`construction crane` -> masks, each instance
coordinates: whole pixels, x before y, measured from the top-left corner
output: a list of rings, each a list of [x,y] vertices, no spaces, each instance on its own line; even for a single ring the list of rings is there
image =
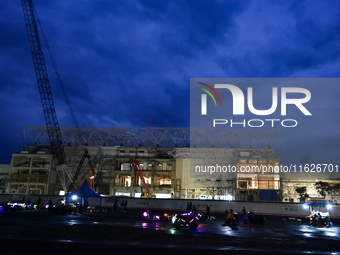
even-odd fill
[[[143,184],[146,191],[146,193],[143,193],[142,191],[141,198],[156,198],[156,195],[155,194],[151,194],[148,187],[146,183],[143,175],[139,167],[139,164],[137,160],[135,158],[133,161],[135,166],[137,170],[141,180]]]
[[[71,181],[71,175],[67,168],[64,149],[60,130],[55,108],[48,76],[44,57],[40,41],[36,20],[32,0],[22,0],[21,2],[29,41],[36,77],[40,95],[48,135],[52,153],[60,183],[65,191],[67,190],[68,182]]]
[[[37,23],[39,23],[34,11],[33,0],[21,0],[26,27],[31,51],[37,81],[42,105],[44,114],[47,131],[51,147],[51,150],[60,182],[64,190],[70,192],[75,186],[79,173],[86,158],[91,159],[88,151],[85,145],[85,141],[82,135],[70,103],[54,60],[42,29],[41,31],[46,43],[47,48],[50,54],[53,66],[57,75],[59,83],[61,87],[68,106],[78,134],[81,140],[84,144],[84,153],[73,177],[71,175],[66,164],[66,159],[59,125],[53,99],[47,71],[43,52],[39,35]],[[92,177],[94,173],[91,161],[90,160],[91,173]]]

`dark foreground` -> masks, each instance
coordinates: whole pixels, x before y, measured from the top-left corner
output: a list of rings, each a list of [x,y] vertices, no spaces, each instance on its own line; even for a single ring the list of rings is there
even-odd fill
[[[61,215],[45,212],[13,212],[0,214],[0,254],[59,254],[116,254],[117,252],[125,254],[200,254],[248,254],[299,254],[303,253],[314,254],[340,254],[340,231],[338,222],[334,222],[334,228],[315,228],[307,225],[307,220],[303,219],[302,225],[282,224],[282,217],[267,217],[265,226],[258,227],[249,227],[241,223],[236,230],[222,226],[223,220],[221,215],[213,215],[217,218],[212,221],[203,221],[196,230],[192,231],[187,229],[177,230],[173,229],[171,222],[144,220],[141,216],[143,212],[136,210],[130,210],[126,213],[121,213]]]

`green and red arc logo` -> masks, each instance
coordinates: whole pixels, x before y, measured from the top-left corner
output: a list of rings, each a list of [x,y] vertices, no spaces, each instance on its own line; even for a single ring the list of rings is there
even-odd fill
[[[201,84],[206,87],[210,89],[217,97],[222,107],[222,102],[220,97],[216,90],[211,86],[207,84],[200,82],[197,83]],[[198,87],[200,89],[207,93],[212,99],[214,101],[215,105],[216,107],[217,105],[217,103],[214,96],[213,95],[210,91],[204,88]]]

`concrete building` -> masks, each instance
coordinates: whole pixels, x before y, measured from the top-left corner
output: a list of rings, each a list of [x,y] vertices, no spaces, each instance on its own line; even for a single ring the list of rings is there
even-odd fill
[[[171,153],[176,160],[176,176],[181,184],[181,198],[203,199],[241,200],[260,200],[261,196],[267,200],[278,200],[281,196],[280,178],[278,173],[265,173],[261,170],[261,166],[277,165],[281,162],[275,157],[274,150],[270,149],[246,149],[224,148],[174,148]],[[269,197],[269,191],[273,193],[272,197]]]
[[[230,148],[216,148],[216,143],[208,144],[204,141],[207,148],[195,147],[190,147],[188,129],[178,128],[141,128],[92,128],[84,132],[89,145],[86,147],[91,157],[85,160],[75,183],[75,188],[87,179],[97,193],[110,196],[124,196],[139,197],[145,189],[133,160],[137,160],[145,181],[151,193],[160,198],[176,198],[232,200],[299,202],[299,196],[294,189],[300,186],[306,186],[310,198],[319,198],[313,184],[319,180],[328,181],[334,183],[340,180],[339,173],[335,174],[318,173],[318,175],[310,175],[284,173],[279,170],[280,160],[275,154],[275,150],[268,145],[263,149],[235,147],[240,146],[239,139],[237,144],[230,144],[230,134],[226,141],[218,140],[222,144],[228,144]],[[24,132],[28,137],[27,151],[13,154],[7,188],[7,193],[57,195],[64,190],[50,154],[48,146],[38,144],[49,144],[46,140],[46,130],[42,127],[30,128]],[[84,147],[78,146],[73,137],[77,137],[71,129],[63,128],[62,132],[64,139],[68,176],[68,186],[77,171],[78,166],[84,154]],[[191,144],[198,145],[197,141],[190,140]],[[94,180],[91,172],[95,173]]]
[[[335,171],[331,172],[313,172],[304,172],[288,173],[284,173],[281,175],[282,191],[284,195],[282,202],[300,202],[300,196],[296,193],[296,188],[301,187],[306,187],[306,192],[309,196],[307,201],[314,202],[322,201],[323,199],[317,191],[315,187],[315,183],[319,181],[327,182],[331,184],[340,184],[340,173]],[[338,193],[332,196],[328,194],[325,199],[333,201],[335,203],[340,203],[340,194]]]
[[[8,179],[9,174],[10,170],[10,165],[8,164],[0,164],[0,194],[5,193],[6,191]]]
[[[106,195],[139,197],[145,189],[137,170],[133,163],[133,159],[137,160],[142,173],[151,193],[161,198],[223,199],[260,200],[261,191],[275,190],[274,200],[281,196],[280,178],[279,173],[263,174],[260,168],[251,171],[244,168],[270,164],[275,165],[279,164],[279,159],[275,157],[273,149],[193,148],[132,147],[124,146],[115,147],[109,146],[87,146],[91,159],[91,163],[97,176],[93,186],[97,192]],[[33,153],[26,151],[12,156],[8,187],[8,193],[37,194],[45,195],[50,194],[58,195],[62,187],[57,184],[58,180],[52,162],[53,157],[48,151],[40,149]],[[74,174],[84,151],[83,147],[66,146],[65,152],[70,173]],[[91,173],[90,162],[84,162],[81,173],[78,178],[77,186]]]
[[[52,165],[52,155],[47,154],[43,151],[39,151],[33,154],[29,154],[28,151],[22,151],[21,153],[12,155],[9,177],[7,188],[7,193],[41,195],[50,194],[54,193],[53,187],[56,180],[53,176]]]

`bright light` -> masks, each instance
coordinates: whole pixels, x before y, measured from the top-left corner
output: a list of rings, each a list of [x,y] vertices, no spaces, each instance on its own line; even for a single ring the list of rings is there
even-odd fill
[[[159,193],[154,194],[156,195],[156,198],[171,198],[171,194]]]
[[[309,209],[309,205],[307,204],[303,204],[303,208],[305,209]]]
[[[65,191],[61,190],[60,190],[59,194],[60,196],[64,196],[65,195]]]
[[[234,198],[230,195],[226,195],[226,200],[230,200],[229,201],[233,199]]]
[[[327,208],[328,210],[332,209],[333,206],[329,204],[327,204]]]
[[[75,195],[73,195],[72,198],[72,200],[77,200],[77,196]]]
[[[177,214],[173,216],[172,219],[172,223],[174,223],[176,221],[177,215]]]
[[[148,217],[148,212],[144,211],[146,212],[143,212],[143,216],[146,217]]]

